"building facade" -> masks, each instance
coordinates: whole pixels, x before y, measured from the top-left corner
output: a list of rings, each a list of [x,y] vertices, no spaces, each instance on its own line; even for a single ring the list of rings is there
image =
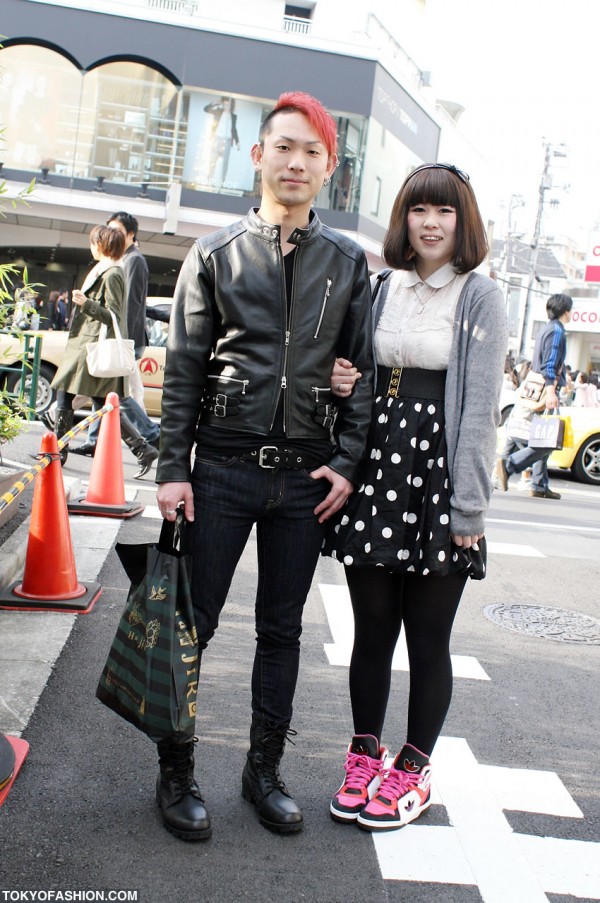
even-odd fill
[[[391,207],[402,179],[416,164],[437,160],[444,119],[426,97],[427,76],[405,51],[384,22],[386,3],[380,18],[355,0],[345,4],[343,17],[333,0],[287,4],[277,0],[258,0],[251,5],[235,0],[221,0],[216,21],[201,0],[97,0],[3,0],[1,29],[5,36],[0,54],[0,124],[4,129],[2,177],[16,187],[36,177],[36,188],[28,207],[19,207],[0,223],[0,261],[27,262],[29,278],[51,289],[80,284],[89,260],[87,238],[90,228],[120,208],[135,214],[140,223],[140,245],[151,267],[151,293],[170,294],[180,263],[194,239],[240,216],[257,203],[260,189],[249,155],[263,117],[283,90],[302,90],[318,96],[338,121],[340,164],[331,183],[317,198],[316,207],[325,222],[354,236],[366,250],[374,270],[380,265],[380,250]],[[399,0],[403,23],[416,23],[425,0]]]

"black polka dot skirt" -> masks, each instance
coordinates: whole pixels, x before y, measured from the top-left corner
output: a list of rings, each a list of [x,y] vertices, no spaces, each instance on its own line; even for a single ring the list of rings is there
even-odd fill
[[[467,552],[457,548],[450,539],[450,488],[447,460],[443,401],[378,395],[375,399],[366,460],[361,485],[328,530],[322,552],[350,566],[382,566],[394,571],[440,576],[461,572],[480,580],[485,574],[485,540]]]

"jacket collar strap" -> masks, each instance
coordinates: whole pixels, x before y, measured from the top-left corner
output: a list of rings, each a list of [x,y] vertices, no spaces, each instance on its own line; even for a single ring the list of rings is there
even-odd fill
[[[258,216],[257,208],[252,208],[249,212],[246,219],[249,231],[265,239],[273,241],[280,242],[280,235],[281,227],[278,225],[271,225]],[[321,222],[315,212],[311,210],[309,223],[306,229],[295,228],[287,240],[292,244],[299,245],[308,243],[312,241],[320,235],[322,228]]]

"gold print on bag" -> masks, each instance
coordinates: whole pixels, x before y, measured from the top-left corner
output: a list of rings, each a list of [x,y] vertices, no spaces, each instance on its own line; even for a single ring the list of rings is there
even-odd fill
[[[146,639],[145,648],[154,648],[157,644],[160,631],[160,623],[158,619],[154,619],[148,623],[146,627]]]
[[[128,622],[133,626],[139,624],[143,624],[143,619],[140,613],[139,606],[139,602],[135,601],[128,616]]]
[[[158,587],[152,586],[150,592],[149,600],[154,601],[163,601],[166,597],[167,592],[165,587],[159,586]]]

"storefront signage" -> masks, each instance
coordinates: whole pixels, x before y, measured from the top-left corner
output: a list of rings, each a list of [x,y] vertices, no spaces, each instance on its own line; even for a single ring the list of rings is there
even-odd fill
[[[591,233],[585,263],[585,282],[600,282],[600,232]]]

